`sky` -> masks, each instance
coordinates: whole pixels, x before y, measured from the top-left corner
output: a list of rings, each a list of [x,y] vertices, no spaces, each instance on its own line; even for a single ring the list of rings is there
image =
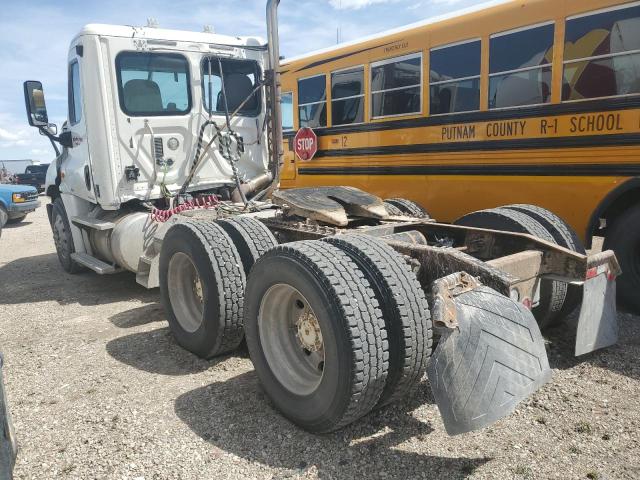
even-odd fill
[[[50,120],[60,127],[67,116],[67,83],[66,64],[68,45],[73,36],[88,22],[145,26],[149,17],[154,18],[162,28],[202,31],[204,25],[210,25],[216,33],[234,35],[256,35],[266,37],[265,14],[266,0],[113,0],[0,0],[0,160],[17,159],[31,159],[47,163],[55,157],[48,140],[27,124],[22,85],[24,80],[38,80],[43,83]],[[487,0],[281,0],[279,12],[281,54],[290,57],[336,44],[338,27],[345,42],[431,17],[482,3]]]

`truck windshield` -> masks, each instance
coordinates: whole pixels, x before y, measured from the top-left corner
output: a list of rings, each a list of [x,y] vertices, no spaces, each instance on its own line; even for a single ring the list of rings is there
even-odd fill
[[[152,116],[181,115],[187,113],[191,110],[191,101],[188,62],[183,56],[176,54],[165,54],[134,52],[123,52],[116,57],[116,65],[121,109],[128,115],[135,116]]]
[[[260,70],[257,62],[249,60],[226,59],[220,59],[225,83],[228,107],[230,114],[237,110],[247,98],[251,96],[237,113],[243,116],[257,116],[260,112],[260,90],[252,94],[260,77]],[[224,114],[225,108],[221,85],[222,86],[218,57],[206,57],[202,63],[202,72],[205,108],[215,114]]]

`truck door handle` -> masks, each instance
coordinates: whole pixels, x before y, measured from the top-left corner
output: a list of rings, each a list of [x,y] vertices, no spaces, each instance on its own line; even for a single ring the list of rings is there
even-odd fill
[[[86,187],[88,191],[91,191],[91,179],[90,170],[88,165],[85,165],[84,170],[84,175]]]

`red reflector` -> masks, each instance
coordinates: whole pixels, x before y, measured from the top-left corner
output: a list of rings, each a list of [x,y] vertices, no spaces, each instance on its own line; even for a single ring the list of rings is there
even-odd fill
[[[594,278],[598,275],[598,271],[596,267],[594,267],[589,269],[588,269],[586,273],[586,279],[588,280]]]

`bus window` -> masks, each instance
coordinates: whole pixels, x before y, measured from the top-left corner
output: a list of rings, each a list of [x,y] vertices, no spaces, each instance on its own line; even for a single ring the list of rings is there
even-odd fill
[[[565,46],[562,100],[567,101],[635,94],[640,93],[640,4],[636,3],[630,6],[618,7],[569,18],[566,22]]]
[[[493,35],[490,40],[489,108],[502,108],[549,103],[551,99],[552,66],[553,56],[554,33],[554,24],[551,23]]]
[[[327,126],[327,114],[326,75],[319,75],[309,78],[298,80],[298,96],[299,124],[300,128],[307,127],[314,128]]]
[[[331,73],[332,126],[344,125],[360,123],[364,122],[364,67],[355,68]]]
[[[480,39],[432,49],[430,53],[430,115],[464,112],[479,110],[480,106],[480,79],[481,57],[481,43]]]
[[[281,93],[281,101],[282,123],[282,127],[283,131],[288,131],[293,130],[293,93],[291,92]]]
[[[396,116],[421,113],[422,54],[419,53],[372,63],[371,68],[372,117],[377,118],[391,116]]]

